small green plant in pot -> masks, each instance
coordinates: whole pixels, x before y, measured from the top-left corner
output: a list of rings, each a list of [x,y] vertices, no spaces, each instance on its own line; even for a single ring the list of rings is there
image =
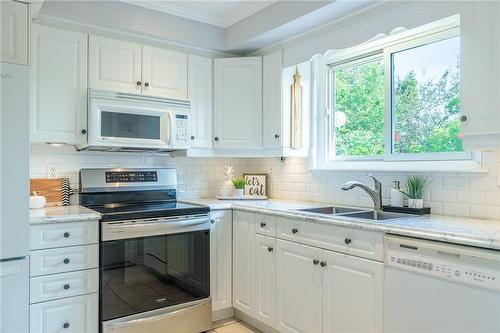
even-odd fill
[[[246,182],[245,178],[241,177],[237,177],[232,179],[232,182],[235,189],[235,196],[243,196],[244,194],[244,190],[246,183]]]
[[[408,208],[423,208],[423,197],[426,190],[429,184],[429,182],[427,178],[423,176],[408,176],[405,182],[406,191],[400,191],[408,197]]]

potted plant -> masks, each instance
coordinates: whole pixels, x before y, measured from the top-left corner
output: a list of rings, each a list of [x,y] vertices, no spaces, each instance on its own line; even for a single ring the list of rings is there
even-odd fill
[[[405,182],[406,191],[400,191],[408,197],[408,208],[423,208],[423,199],[424,193],[428,186],[429,182],[427,178],[422,176],[408,176]]]
[[[244,190],[246,183],[246,182],[245,178],[241,177],[237,177],[232,179],[232,182],[235,189],[235,196],[243,196],[244,194]]]

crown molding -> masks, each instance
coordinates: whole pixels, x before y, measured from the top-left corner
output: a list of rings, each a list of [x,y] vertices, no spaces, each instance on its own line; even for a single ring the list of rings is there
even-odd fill
[[[120,0],[120,1],[152,10],[165,13],[208,24],[217,26],[222,28],[226,28],[252,15],[278,1],[279,0],[261,1],[254,3],[259,4],[250,10],[241,7],[228,13],[227,15],[219,15],[208,13],[198,10],[196,10],[179,5],[172,2],[164,1],[125,0]]]

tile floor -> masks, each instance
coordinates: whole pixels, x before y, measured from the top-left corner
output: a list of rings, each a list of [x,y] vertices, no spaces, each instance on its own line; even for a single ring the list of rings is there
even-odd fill
[[[224,320],[226,321],[215,322],[213,330],[206,333],[261,333],[260,331],[243,322],[236,319]]]

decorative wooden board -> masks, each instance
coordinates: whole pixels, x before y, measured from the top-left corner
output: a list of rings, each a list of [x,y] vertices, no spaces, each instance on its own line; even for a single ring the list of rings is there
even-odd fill
[[[33,193],[33,191],[36,191],[37,195],[44,196],[46,199],[46,206],[62,206],[62,178],[34,178],[30,180],[30,193]]]

